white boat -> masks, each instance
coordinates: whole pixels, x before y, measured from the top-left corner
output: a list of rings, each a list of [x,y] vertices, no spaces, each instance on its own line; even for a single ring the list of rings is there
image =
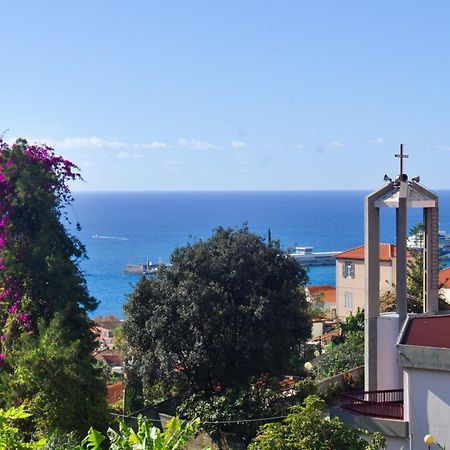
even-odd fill
[[[450,235],[444,230],[439,230],[438,235],[438,239],[439,255],[440,257],[445,256],[450,254]],[[407,248],[411,250],[416,251],[422,252],[424,245],[424,236],[422,232],[420,232],[407,238]]]
[[[336,261],[335,257],[340,251],[316,252],[313,251],[313,247],[295,247],[295,252],[290,254],[300,265],[305,266],[313,266],[330,265],[334,265]]]

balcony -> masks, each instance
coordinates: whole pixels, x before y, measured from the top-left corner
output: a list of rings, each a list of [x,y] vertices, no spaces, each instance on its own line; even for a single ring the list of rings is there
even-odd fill
[[[348,392],[341,394],[341,408],[351,412],[366,416],[389,419],[403,420],[403,389],[397,390],[367,391]]]

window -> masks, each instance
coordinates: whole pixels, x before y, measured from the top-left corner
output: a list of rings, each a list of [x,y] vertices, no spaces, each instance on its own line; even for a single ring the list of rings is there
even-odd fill
[[[353,262],[349,261],[345,261],[343,264],[343,272],[342,274],[344,278],[355,278],[355,266]]]
[[[351,292],[345,292],[344,295],[344,305],[346,309],[351,310],[353,307],[353,297]]]

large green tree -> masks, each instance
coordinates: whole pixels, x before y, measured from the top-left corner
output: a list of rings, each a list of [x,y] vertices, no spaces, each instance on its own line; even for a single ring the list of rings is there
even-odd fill
[[[78,398],[79,411],[73,411],[73,405],[66,404],[66,424],[76,424],[75,417],[90,410],[89,417],[106,406],[103,394],[106,387],[94,370],[86,370],[86,364],[92,366],[94,361],[90,354],[95,346],[88,313],[96,308],[96,301],[89,295],[84,277],[78,264],[86,255],[85,248],[78,239],[69,233],[63,222],[65,209],[72,199],[68,185],[69,181],[80,178],[77,167],[63,158],[55,155],[53,149],[44,145],[30,145],[24,140],[17,140],[12,146],[0,141],[0,371],[3,381],[6,373],[13,382],[9,389],[2,389],[0,400],[5,402],[15,394],[19,396],[16,400],[32,401],[45,397],[50,402],[61,402],[58,383],[50,374],[44,376],[46,360],[56,370],[57,366],[67,364],[73,372],[79,371],[79,385],[86,386],[86,392]],[[64,339],[57,339],[49,347],[46,329],[52,323],[52,337],[58,336],[55,327],[59,328]],[[47,422],[48,428],[59,425],[50,418]],[[62,406],[48,404],[48,410]],[[28,370],[26,365],[35,369]]]
[[[134,367],[145,384],[149,385],[162,380],[166,390],[182,385],[185,396],[197,392],[208,392],[243,386],[252,378],[263,374],[282,375],[299,343],[310,335],[310,326],[303,286],[308,278],[305,271],[274,242],[266,244],[261,237],[251,233],[245,226],[238,230],[218,228],[210,239],[176,249],[171,258],[171,266],[163,268],[154,279],[141,279],[125,306],[126,317],[124,334],[129,344]]]

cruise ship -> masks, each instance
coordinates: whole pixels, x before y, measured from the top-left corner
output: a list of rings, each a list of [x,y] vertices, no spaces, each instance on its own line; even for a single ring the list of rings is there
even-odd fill
[[[300,265],[305,266],[314,266],[331,265],[335,265],[336,260],[335,256],[341,252],[337,251],[317,252],[313,251],[313,247],[295,247],[295,252],[290,254]]]
[[[443,230],[439,230],[438,234],[438,238],[439,258],[450,258],[450,235]],[[421,252],[423,250],[424,242],[424,234],[420,232],[407,238],[407,245],[408,249]]]

